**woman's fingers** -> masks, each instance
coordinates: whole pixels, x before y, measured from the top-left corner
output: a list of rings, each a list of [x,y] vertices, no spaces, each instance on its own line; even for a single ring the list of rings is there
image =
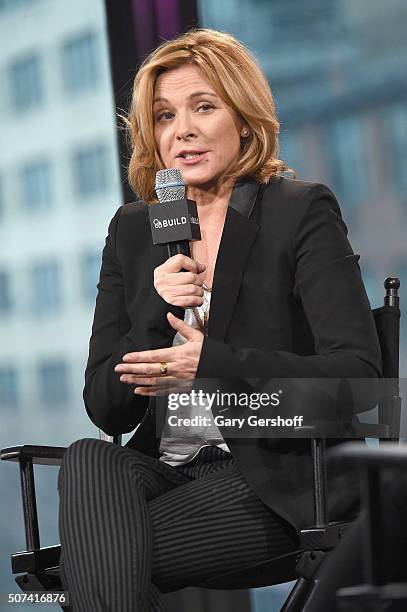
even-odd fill
[[[202,305],[204,300],[203,298],[204,292],[202,287],[191,284],[188,284],[175,286],[164,294],[167,302],[180,307],[188,308]]]
[[[116,365],[115,370],[118,374],[122,383],[136,385],[134,393],[142,395],[163,395],[173,392],[180,392],[195,378],[204,336],[201,332],[168,312],[167,316],[169,324],[186,338],[187,342],[180,346],[129,353],[123,356],[123,362]]]
[[[206,267],[205,265],[195,261],[191,258],[181,254],[178,254],[171,257],[164,262],[159,268],[166,272],[179,272],[182,270],[190,271],[196,274],[203,271]]]
[[[202,305],[204,293],[201,281],[197,275],[188,272],[186,273],[180,272],[176,274],[168,274],[162,277],[156,279],[154,283],[157,293],[168,303],[176,306],[189,307]]]
[[[156,363],[120,364],[115,367],[115,371],[120,374],[120,380],[127,382],[131,382],[127,377],[137,377],[146,379],[154,379],[158,377],[162,377],[164,373],[162,372],[161,365],[164,361]],[[169,366],[167,361],[167,368],[168,370]]]
[[[134,394],[138,395],[151,396],[159,396],[166,395],[172,392],[171,390],[164,390],[154,387],[136,387],[134,391]]]
[[[168,384],[162,384],[150,386],[138,386],[134,389],[134,393],[138,395],[159,396],[169,395],[171,393],[188,393],[191,389],[193,385],[193,381],[182,381],[178,379],[174,379],[174,383]]]
[[[169,288],[174,287],[182,286],[183,288],[187,285],[192,285],[198,287],[202,287],[203,282],[197,274],[190,272],[178,272],[176,273],[172,273],[164,274],[158,277],[155,284],[156,288],[162,285],[168,286]]]
[[[174,297],[177,296],[193,296],[191,295],[203,296],[204,292],[203,288],[204,287],[189,283],[184,285],[176,285],[170,290]]]
[[[177,381],[177,378],[168,376],[156,377],[145,377],[130,375],[123,375],[120,377],[120,381],[130,384],[135,384],[141,386],[163,386],[173,384]]]
[[[154,270],[154,286],[157,292],[167,303],[185,308],[202,305],[203,301],[203,282],[199,275],[205,270],[206,266],[184,255],[179,254],[172,257]]]
[[[133,365],[146,367],[144,366],[164,362],[169,363],[176,360],[180,353],[186,352],[186,345],[172,347],[127,353],[123,357],[123,362],[115,366],[115,371],[123,373],[143,373],[130,369]],[[194,339],[203,338],[202,333],[170,313],[170,311],[167,315],[168,320],[173,324],[178,325],[182,324],[184,332],[192,334]],[[155,375],[153,371],[151,375]]]
[[[195,296],[185,296],[181,297],[175,297],[170,299],[172,301],[166,300],[169,304],[183,308],[191,308],[200,306],[204,303],[203,297]]]
[[[160,378],[146,378],[129,375],[124,375],[120,377],[121,382],[129,384],[136,385],[134,392],[135,394],[156,396],[163,396],[172,393],[190,392],[194,381],[178,379],[174,377],[168,376]]]
[[[200,342],[202,347],[203,335],[201,331],[196,329],[181,319],[177,317],[170,312],[167,313],[167,318],[171,326],[183,336],[187,341],[196,342]],[[200,348],[199,351],[200,354]]]

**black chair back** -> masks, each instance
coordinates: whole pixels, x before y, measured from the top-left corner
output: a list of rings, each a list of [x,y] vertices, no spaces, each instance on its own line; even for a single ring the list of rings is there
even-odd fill
[[[400,330],[400,317],[399,298],[398,294],[400,283],[399,278],[387,277],[384,283],[386,291],[383,306],[373,310],[374,317],[382,354],[383,372],[383,385],[378,408],[378,421],[389,425],[390,434],[386,441],[398,441],[400,432],[401,406],[401,401],[399,387],[399,352]]]

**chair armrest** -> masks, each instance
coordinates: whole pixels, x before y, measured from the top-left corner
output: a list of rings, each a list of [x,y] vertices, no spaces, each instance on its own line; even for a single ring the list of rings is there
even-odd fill
[[[23,445],[6,448],[0,450],[0,459],[2,460],[19,462],[30,459],[33,464],[56,465],[60,465],[64,454],[66,450],[66,447],[56,447],[37,445]]]
[[[326,421],[318,420],[312,425],[304,425],[294,428],[295,433],[300,437],[323,438],[356,438],[356,439],[369,437],[376,438],[386,438],[390,436],[390,430],[388,425],[371,423],[350,423],[346,429],[339,421]]]
[[[35,490],[34,475],[33,464],[53,465],[60,466],[64,454],[67,449],[64,447],[56,447],[37,445],[21,445],[2,449],[0,452],[0,459],[2,460],[18,462],[20,474],[22,499],[26,540],[26,550],[31,551],[40,549],[40,542]]]
[[[58,567],[60,562],[61,546],[59,545],[44,547],[40,549],[17,552],[11,555],[12,574],[29,573],[34,573],[41,572],[48,569]]]
[[[402,468],[407,466],[407,444],[389,443],[384,444],[377,448],[355,443],[345,443],[330,450],[328,454],[329,461],[341,462],[343,464],[367,468],[376,468],[389,467]]]

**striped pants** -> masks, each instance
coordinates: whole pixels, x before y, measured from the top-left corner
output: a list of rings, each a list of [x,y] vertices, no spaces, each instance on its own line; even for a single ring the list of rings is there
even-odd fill
[[[59,526],[61,546],[61,576],[64,587],[70,594],[72,612],[144,612],[165,610],[159,594],[191,586],[197,586],[207,578],[229,571],[241,569],[296,549],[298,542],[294,530],[260,501],[244,480],[233,457],[216,447],[204,447],[192,462],[175,468],[133,449],[94,439],[81,439],[70,445],[65,454],[59,474],[58,487],[60,498]]]

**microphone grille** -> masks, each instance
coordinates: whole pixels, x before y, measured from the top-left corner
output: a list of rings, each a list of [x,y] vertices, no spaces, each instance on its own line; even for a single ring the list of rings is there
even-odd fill
[[[180,170],[175,168],[159,170],[156,174],[155,190],[160,203],[180,200],[185,198],[185,184]]]

